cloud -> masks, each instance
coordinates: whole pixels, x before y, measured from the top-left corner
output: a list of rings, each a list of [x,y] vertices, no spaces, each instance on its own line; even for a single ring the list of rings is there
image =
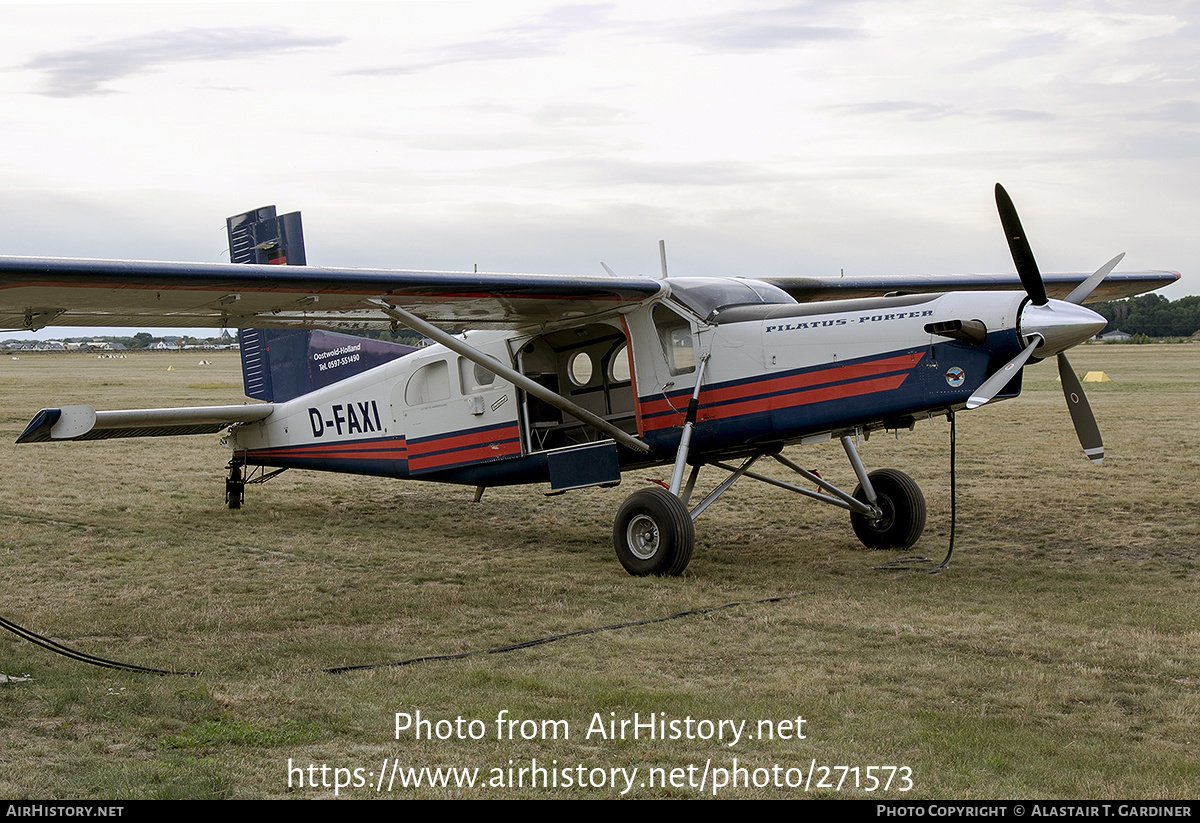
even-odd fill
[[[811,44],[864,38],[868,35],[864,29],[848,26],[826,24],[804,6],[795,6],[759,11],[738,11],[673,25],[665,30],[671,37],[715,52],[753,52],[792,48]]]
[[[556,7],[524,23],[502,29],[499,31],[520,34],[531,34],[535,36],[545,36],[551,34],[573,33],[582,29],[593,29],[606,23],[605,19],[616,4],[610,3],[599,3],[595,4],[579,4]]]
[[[991,118],[1003,122],[1046,122],[1058,119],[1056,115],[1048,112],[1017,108],[991,110],[988,114]]]
[[[410,75],[446,66],[464,63],[485,62],[557,55],[561,49],[548,44],[525,41],[520,38],[493,38],[448,46],[430,51],[428,57],[410,62],[350,70],[343,73],[350,76],[397,76]]]
[[[675,188],[774,183],[787,179],[787,175],[765,169],[750,163],[731,161],[653,163],[613,157],[575,157],[540,161],[481,172],[477,177],[495,184],[508,185],[515,183],[548,187],[602,186],[608,189],[623,185],[645,185]]]
[[[529,151],[533,149],[576,149],[595,145],[596,141],[583,135],[552,131],[537,133],[523,132],[439,133],[406,141],[407,145],[415,148],[432,151]],[[390,142],[396,138],[388,132],[379,138]]]
[[[350,75],[373,76],[399,76],[410,75],[450,65],[562,55],[568,52],[566,39],[581,34],[593,35],[606,30],[623,38],[649,35],[690,44],[711,52],[752,52],[790,48],[799,45],[861,38],[867,36],[861,28],[824,24],[802,6],[760,11],[739,11],[704,17],[689,18],[683,23],[631,23],[612,19],[615,3],[559,6],[515,25],[497,29],[481,39],[429,49],[399,63],[357,69],[345,72]]]
[[[1055,58],[1071,51],[1071,37],[1065,32],[1048,32],[1039,34],[1014,38],[1004,43],[1003,46],[961,64],[956,70],[960,72],[969,72],[984,71],[1018,61],[1042,58]]]
[[[546,105],[531,114],[531,118],[538,125],[544,127],[571,126],[585,126],[591,127],[615,124],[622,121],[625,113],[619,108],[603,105],[571,102]]]
[[[1186,164],[1179,168],[1178,175],[1190,175],[1191,170],[1196,168],[1195,162],[1200,156],[1200,135],[1186,131],[1174,131],[1168,133],[1154,132],[1146,134],[1126,135],[1115,139],[1109,154],[1114,157],[1150,161],[1157,164]]]
[[[1132,119],[1150,120],[1181,124],[1195,124],[1200,123],[1200,102],[1189,100],[1176,99],[1164,102],[1149,111],[1138,114],[1131,115]]]
[[[916,120],[933,120],[966,113],[955,106],[907,100],[883,100],[857,104],[850,104],[825,107],[829,110],[861,115],[897,115]]]
[[[612,4],[590,4],[557,7],[519,24],[499,29],[482,39],[431,49],[411,61],[351,70],[344,73],[353,76],[397,76],[410,75],[446,66],[464,63],[487,62],[559,55],[564,53],[563,38],[583,31],[593,31],[602,26]]]
[[[336,45],[344,41],[345,37],[317,37],[296,35],[283,28],[255,27],[234,29],[189,29],[159,32],[41,53],[14,68],[42,72],[46,75],[38,93],[48,96],[64,98],[113,93],[105,84],[123,78],[147,74],[176,63],[202,61],[243,60],[247,57]]]

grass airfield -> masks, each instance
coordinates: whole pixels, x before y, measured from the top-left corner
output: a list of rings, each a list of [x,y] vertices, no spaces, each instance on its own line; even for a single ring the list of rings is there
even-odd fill
[[[1076,371],[1104,370],[1114,382],[1085,387],[1105,438],[1106,464],[1095,468],[1081,455],[1051,362],[1027,368],[1022,397],[958,415],[958,522],[954,557],[947,572],[933,576],[875,569],[900,553],[869,552],[856,542],[844,512],[744,480],[697,520],[697,552],[682,579],[633,579],[619,567],[611,545],[611,516],[644,477],[669,478],[669,468],[626,475],[620,488],[546,497],[539,486],[489,490],[477,505],[470,488],[294,471],[247,490],[246,508],[231,513],[223,505],[225,452],[218,435],[13,446],[37,408],[75,403],[114,408],[238,403],[243,400],[237,355],[141,354],[122,360],[45,353],[0,361],[0,438],[6,478],[0,496],[1,617],[89,654],[150,667],[204,673],[163,677],[94,668],[50,653],[4,631],[0,637],[0,683],[0,794],[7,798],[618,797],[636,775],[624,797],[1173,798],[1200,797],[1200,516],[1196,511],[1200,458],[1200,345],[1083,346],[1070,353]],[[950,533],[948,425],[941,419],[898,437],[874,435],[861,449],[867,468],[899,467],[919,481],[930,507],[926,534],[910,554],[941,559]],[[323,669],[463,653],[693,610],[700,615],[582,635],[510,652],[330,674]],[[379,774],[400,767],[476,768],[479,786],[375,789]],[[632,720],[635,712],[694,730],[675,739],[615,739],[595,733],[594,720]],[[797,462],[843,485],[855,485],[839,444],[788,450]],[[739,741],[706,739],[686,719],[746,723]],[[435,739],[396,732],[396,715],[419,712]],[[536,761],[558,785],[532,786],[518,771]],[[499,714],[525,723],[497,735]],[[869,774],[893,782],[867,792]]]

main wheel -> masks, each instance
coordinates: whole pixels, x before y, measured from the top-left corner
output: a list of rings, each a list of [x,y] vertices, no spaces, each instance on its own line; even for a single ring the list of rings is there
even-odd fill
[[[877,521],[860,514],[851,513],[851,521],[855,534],[866,547],[873,549],[907,549],[917,542],[924,530],[926,519],[926,505],[923,495],[915,481],[903,472],[891,469],[880,469],[868,475],[877,497],[877,504],[884,514]],[[860,484],[854,492],[854,497],[863,502],[869,502]]]
[[[678,497],[661,487],[652,487],[637,491],[628,497],[619,509],[614,522],[614,544],[618,558],[627,572],[635,576],[658,575],[680,575],[688,565],[694,546],[694,525],[686,508]]]

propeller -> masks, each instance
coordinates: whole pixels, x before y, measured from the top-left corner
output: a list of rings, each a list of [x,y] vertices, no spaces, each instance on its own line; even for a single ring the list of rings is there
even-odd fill
[[[1092,462],[1098,465],[1102,463],[1104,452],[1102,438],[1097,424],[1079,380],[1063,352],[1057,355],[1059,372],[1067,405],[1078,437],[1085,454]]]
[[[1046,305],[1048,301],[1043,281],[1015,208],[1010,197],[998,182],[994,188],[999,215],[1013,259],[1023,286],[1034,305],[1041,306]]]
[[[1028,344],[1022,351],[986,380],[969,398],[966,408],[974,409],[992,400],[1009,382],[1039,348],[1048,348],[1044,356],[1055,352],[1064,394],[1078,438],[1086,456],[1097,465],[1103,460],[1103,444],[1099,429],[1080,382],[1063,351],[1085,340],[1104,326],[1103,318],[1081,305],[1124,257],[1123,253],[1110,260],[1071,292],[1064,301],[1049,301],[1044,283],[1012,200],[1001,185],[997,184],[995,190],[998,211],[1017,271],[1031,304],[1022,309],[1021,318]]]
[[[1082,305],[1084,301],[1091,293],[1107,276],[1124,257],[1125,253],[1123,251],[1091,275],[1065,298],[1065,301],[1077,305]]]
[[[971,395],[966,404],[966,409],[971,410],[987,403],[1006,385],[1011,381],[1018,371],[1032,355],[1034,351],[1043,341],[1040,336],[1035,336],[1034,340],[1014,358],[993,374]]]

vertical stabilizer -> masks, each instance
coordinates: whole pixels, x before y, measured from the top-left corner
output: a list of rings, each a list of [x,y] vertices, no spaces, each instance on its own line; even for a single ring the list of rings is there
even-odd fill
[[[231,262],[236,263],[291,265],[306,265],[305,254],[300,212],[293,212],[277,217],[275,206],[266,206],[226,219]]]
[[[251,398],[271,402],[284,402],[403,356],[415,350],[411,346],[316,330],[290,329],[242,329],[239,336],[245,394]],[[277,216],[276,206],[265,206],[227,219],[230,257],[232,263],[302,265],[306,263],[300,212]]]

